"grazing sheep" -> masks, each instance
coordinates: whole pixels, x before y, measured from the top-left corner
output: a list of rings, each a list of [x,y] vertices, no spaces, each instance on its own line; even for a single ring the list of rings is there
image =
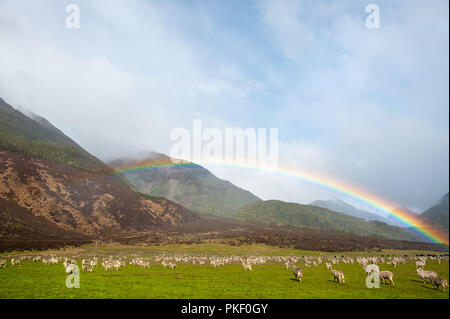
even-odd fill
[[[107,261],[106,261],[102,263],[102,265],[105,271],[110,270],[114,269],[113,268],[113,267],[112,263],[111,263]]]
[[[337,280],[339,284],[344,284],[345,282],[345,280],[343,272],[341,271],[336,270],[332,270],[333,282]]]
[[[295,279],[299,281],[300,282],[301,282],[302,276],[302,268],[300,268],[295,265],[293,267],[293,271]]]
[[[245,271],[252,271],[252,267],[251,264],[243,262],[242,263],[242,264],[244,268]]]
[[[425,262],[423,261],[416,261],[416,268],[421,267],[425,267]]]
[[[394,276],[392,272],[388,271],[381,271],[380,270],[379,275],[380,280],[383,284],[385,279],[388,279],[390,284],[393,286],[395,286],[394,282],[393,277]]]
[[[82,269],[83,271],[92,272],[93,270],[92,266],[89,264],[86,263],[82,264]]]
[[[422,279],[425,284],[427,278],[428,279],[430,280],[431,283],[431,277],[438,277],[438,274],[436,272],[432,271],[426,271],[421,268],[418,268],[417,271],[418,276]]]
[[[6,266],[7,261],[5,260],[0,260],[0,268],[5,268]]]
[[[327,270],[331,270],[332,268],[332,264],[330,263],[326,263],[326,266]]]
[[[448,290],[448,283],[446,279],[435,276],[430,278],[433,286],[436,286],[436,289],[440,290],[440,287],[442,287],[444,292],[446,287]]]
[[[20,265],[21,261],[20,259],[13,259],[15,258],[11,259],[11,266],[14,267],[14,265]]]
[[[114,261],[113,260],[112,265],[117,272],[120,268],[121,266],[121,263],[118,261]]]

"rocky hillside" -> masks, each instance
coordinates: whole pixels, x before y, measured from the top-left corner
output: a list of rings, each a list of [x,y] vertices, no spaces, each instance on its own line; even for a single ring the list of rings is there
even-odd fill
[[[131,188],[125,178],[87,152],[44,119],[35,120],[16,110],[1,100],[0,105],[0,236],[4,238],[23,238],[32,236],[48,237],[69,236],[105,236],[144,231],[157,227],[172,226],[198,218],[198,215],[179,205],[166,199],[150,197],[136,192]]]

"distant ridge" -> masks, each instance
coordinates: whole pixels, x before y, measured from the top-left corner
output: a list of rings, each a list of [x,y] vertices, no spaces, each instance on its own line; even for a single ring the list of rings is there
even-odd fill
[[[257,202],[243,207],[234,217],[239,220],[255,223],[280,226],[287,226],[297,228],[302,228],[315,229],[325,231],[335,231],[355,234],[365,236],[377,236],[399,240],[423,241],[422,237],[417,235],[408,229],[389,225],[385,223],[377,221],[369,221],[316,206],[291,203],[275,200]]]
[[[203,215],[228,216],[236,212],[242,207],[246,205],[261,200],[250,192],[236,186],[230,182],[220,179],[208,170],[201,166],[196,164],[192,164],[187,166],[174,166],[173,161],[169,156],[159,153],[151,152],[136,159],[130,159],[124,158],[115,160],[109,163],[113,167],[123,173],[130,182],[139,192],[155,196],[162,196],[175,202],[193,211]],[[149,169],[128,169],[126,168],[147,167]]]
[[[347,203],[341,200],[337,199],[330,200],[317,200],[309,204],[315,206],[324,208],[341,213],[351,216],[360,218],[364,219],[368,221],[370,220],[383,222],[390,225],[397,226],[402,226],[401,224],[389,218],[384,217],[367,211],[358,209]]]
[[[437,203],[429,208],[423,212],[420,216],[424,221],[432,225],[438,229],[448,234],[449,232],[449,193],[445,194]]]

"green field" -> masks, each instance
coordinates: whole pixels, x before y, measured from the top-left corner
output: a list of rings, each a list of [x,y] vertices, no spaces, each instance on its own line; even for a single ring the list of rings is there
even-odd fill
[[[271,262],[253,266],[253,271],[244,271],[242,264],[231,264],[214,268],[208,264],[204,266],[180,263],[172,270],[152,261],[150,269],[129,265],[118,271],[105,271],[99,264],[92,273],[81,272],[79,289],[68,289],[65,285],[66,275],[61,262],[57,265],[45,265],[41,262],[23,261],[20,266],[11,267],[9,261],[6,268],[0,268],[0,298],[171,298],[287,298],[291,299],[304,298],[386,298],[390,299],[407,298],[449,298],[448,289],[444,292],[432,288],[430,284],[425,284],[417,277],[415,261],[409,259],[406,264],[400,264],[395,268],[391,265],[380,265],[380,270],[389,270],[394,273],[395,287],[383,285],[378,289],[368,289],[365,285],[366,274],[358,263],[333,265],[334,269],[342,270],[345,275],[345,285],[340,285],[332,281],[331,273],[324,264],[308,268],[301,262],[297,263],[304,269],[302,282],[295,281],[292,273],[283,263]],[[263,245],[254,245],[235,247],[219,244],[130,247],[119,246],[99,248],[97,256],[126,256],[129,261],[131,256],[152,257],[164,254],[184,254],[202,256],[214,254],[220,256],[233,255],[300,256],[372,256],[386,254],[401,256],[427,252],[399,251],[336,253],[326,253],[277,248]],[[81,249],[70,251],[28,252],[20,254],[35,255],[40,254],[60,256],[77,256],[79,265],[83,256],[93,257],[94,252],[90,245]],[[435,271],[442,277],[449,279],[449,264],[447,260],[439,264],[435,261],[428,260],[425,269]],[[0,259],[6,259],[6,254],[1,254]]]

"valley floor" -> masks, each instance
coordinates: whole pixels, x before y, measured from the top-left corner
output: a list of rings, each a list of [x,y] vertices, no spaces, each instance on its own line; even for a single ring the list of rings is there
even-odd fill
[[[238,247],[215,243],[210,244],[143,246],[129,246],[115,245],[99,247],[96,251],[92,244],[70,250],[61,250],[0,254],[0,260],[8,260],[7,266],[0,269],[0,298],[148,298],[152,299],[167,298],[187,298],[192,299],[219,298],[284,298],[291,299],[314,298],[343,298],[366,299],[378,298],[397,299],[413,298],[426,299],[449,299],[449,291],[438,291],[428,283],[424,283],[417,277],[415,260],[410,259],[418,254],[433,253],[421,251],[400,251],[386,250],[379,252],[326,253],[273,247],[264,245],[245,245]],[[395,287],[383,284],[378,288],[368,289],[365,284],[367,274],[359,264],[345,264],[341,262],[332,268],[344,271],[346,284],[340,285],[332,280],[331,271],[326,269],[325,261],[317,266],[306,267],[302,259],[297,264],[304,269],[301,283],[295,280],[291,270],[282,262],[269,261],[259,265],[254,265],[252,271],[245,271],[242,264],[236,263],[213,267],[208,263],[202,266],[179,262],[175,269],[166,268],[154,257],[173,256],[192,256],[200,257],[223,256],[298,256],[335,257],[382,256],[393,256],[402,257],[408,255],[406,264],[400,264],[395,267],[391,264],[379,264],[381,270],[389,270],[394,273]],[[9,260],[25,255],[33,256],[42,255],[44,259],[51,256],[76,258],[80,267],[82,259],[97,256],[99,260],[110,257],[130,260],[137,257],[151,260],[150,269],[128,264],[117,271],[105,271],[100,264],[94,268],[93,272],[80,272],[80,288],[66,288],[66,274],[61,261],[55,265],[45,265],[40,261],[24,261],[12,268]],[[427,260],[425,269],[435,271],[442,277],[449,280],[449,265],[448,259],[439,263],[435,260]]]

